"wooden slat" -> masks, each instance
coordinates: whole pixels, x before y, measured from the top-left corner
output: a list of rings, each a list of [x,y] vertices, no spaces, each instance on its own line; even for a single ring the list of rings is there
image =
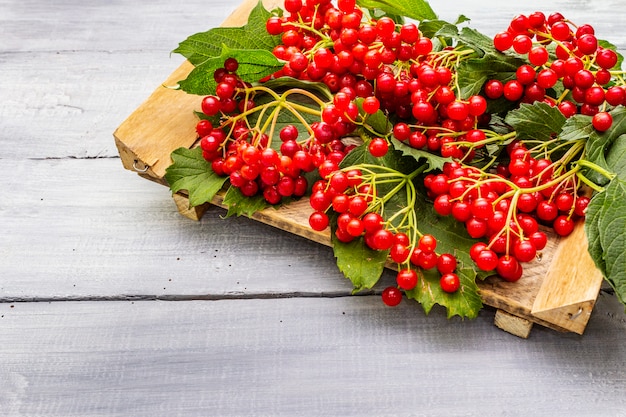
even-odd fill
[[[598,310],[585,337],[537,330],[526,341],[493,330],[489,313],[471,321],[447,320],[442,309],[434,309],[428,317],[403,303],[397,308],[383,308],[378,297],[340,297],[171,302],[85,302],[0,304],[0,401],[4,417],[38,416],[55,417],[80,416],[253,416],[344,416],[475,415],[501,415],[503,411],[518,416],[621,415],[626,406],[623,390],[626,370],[618,365],[626,358],[625,327],[621,305],[612,297],[599,299]]]
[[[525,339],[529,337],[533,326],[533,322],[515,315],[506,312],[502,310],[497,310],[494,319],[494,323],[497,327],[506,331],[514,335]]]
[[[602,273],[596,267],[587,250],[587,238],[583,227],[578,227],[571,235],[561,241],[553,256],[554,258],[532,306],[532,314],[537,317],[560,326],[582,334],[592,312],[594,304],[603,280]]]
[[[626,379],[626,323],[622,306],[613,295],[601,294],[584,336],[551,332],[537,325],[525,342],[493,328],[491,308],[484,310],[476,320],[447,320],[439,307],[425,317],[415,303],[404,303],[394,310],[381,306],[378,296],[349,297],[350,287],[337,271],[329,248],[247,219],[220,219],[224,211],[213,206],[198,223],[179,217],[168,190],[124,170],[111,137],[113,130],[179,65],[168,53],[186,35],[218,25],[237,2],[221,0],[176,2],[161,0],[122,2],[7,0],[0,2],[0,177],[0,297],[8,303],[0,303],[0,415],[8,417],[287,416],[406,416],[410,415],[621,416],[626,408],[623,386]],[[612,39],[624,45],[617,2],[503,2],[494,7],[490,2],[471,0],[458,4],[440,0],[430,1],[450,21],[463,12],[480,28],[501,27],[505,15],[523,8],[568,11],[568,16],[587,15],[590,21],[606,21]],[[204,297],[215,300],[186,302],[132,301],[143,297],[177,299]],[[76,302],[15,302],[16,300],[100,300]],[[123,302],[103,301],[111,298],[128,299]]]
[[[59,53],[101,53],[103,57],[96,68],[94,61],[84,60],[84,68],[99,69],[106,59],[118,53],[132,51],[136,57],[150,55],[152,51],[158,51],[162,61],[167,61],[169,52],[175,48],[181,40],[192,34],[219,25],[237,6],[238,2],[227,0],[211,0],[210,9],[206,10],[207,4],[197,1],[191,1],[184,4],[165,0],[152,0],[148,5],[142,1],[132,3],[115,1],[105,2],[82,2],[70,0],[59,0],[49,5],[39,0],[4,0],[0,5],[0,50],[9,54],[40,53],[42,61],[36,62],[42,70],[46,66],[43,57]],[[128,59],[127,66],[133,67],[133,59]]]
[[[154,0],[148,9],[144,2],[78,2],[65,0],[43,5],[41,1],[33,0],[18,1],[8,0],[0,3],[0,80],[1,158],[97,158],[119,156],[111,134],[127,116],[142,103],[157,86],[183,62],[183,57],[169,53],[188,35],[219,25],[237,5],[230,0],[211,0],[210,13],[197,11],[207,5],[189,3],[185,5],[165,0]]]
[[[584,224],[580,221],[576,226],[576,231],[564,247],[560,248],[561,239],[552,234],[547,245],[536,260],[524,264],[524,276],[520,280],[513,283],[505,281],[496,276],[488,278],[484,281],[478,281],[481,297],[485,304],[506,312],[527,321],[533,322],[560,331],[571,331],[582,334],[588,321],[603,280],[602,276],[595,266],[590,256],[578,256],[573,260],[572,253],[578,254],[586,250],[586,241],[580,238],[584,231]],[[306,200],[300,200],[277,209],[269,208],[253,214],[251,218],[327,246],[332,246],[328,230],[321,232],[313,231],[308,225],[308,217],[312,211]],[[184,196],[177,196],[177,204],[184,209],[189,206]],[[224,207],[221,193],[211,203]],[[541,294],[541,303],[550,307],[537,307],[537,297]],[[393,262],[388,262],[387,267],[393,269],[397,267]],[[518,330],[513,326],[510,333],[517,334]],[[502,329],[508,322],[500,321]],[[555,292],[559,293],[558,297],[553,296]]]
[[[145,180],[124,169],[119,159],[102,159],[3,160],[0,166],[0,195],[13,197],[0,200],[0,223],[3,227],[0,242],[0,301],[134,297],[142,298],[211,298],[222,296],[242,296],[305,293],[351,294],[351,285],[337,269],[331,249],[246,218],[222,218],[226,212],[214,205],[200,222],[193,222],[179,215],[167,188]]]

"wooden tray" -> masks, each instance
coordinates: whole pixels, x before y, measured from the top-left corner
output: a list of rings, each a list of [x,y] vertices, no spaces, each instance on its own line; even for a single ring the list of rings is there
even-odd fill
[[[478,284],[483,303],[496,309],[495,324],[501,329],[524,338],[528,337],[534,323],[559,331],[583,333],[590,317],[603,280],[602,274],[595,266],[587,251],[587,243],[582,222],[568,238],[551,237],[548,247],[542,251],[542,258],[526,265],[524,277],[512,284],[494,276]],[[192,147],[196,141],[195,127],[197,120],[192,111],[200,108],[201,97],[160,86],[114,132],[115,141],[125,169],[136,171],[142,177],[166,185],[164,178],[165,170],[171,164],[170,153],[180,147]],[[308,200],[304,199],[276,210],[272,208],[255,213],[251,218],[325,245],[330,245],[329,233],[314,232],[308,225],[310,210]],[[181,214],[195,220],[200,219],[209,204],[190,209],[187,195],[176,193],[173,198]],[[257,4],[257,0],[247,0],[224,22],[224,26],[234,27],[244,25],[252,8]],[[186,61],[164,81],[163,85],[170,86],[185,78],[193,67]],[[279,0],[266,0],[265,4],[268,10],[281,4]],[[222,196],[218,195],[211,203],[223,207]]]

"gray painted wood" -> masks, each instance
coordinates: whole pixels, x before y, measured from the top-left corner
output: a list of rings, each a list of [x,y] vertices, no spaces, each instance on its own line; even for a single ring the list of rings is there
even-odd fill
[[[494,329],[486,316],[470,322],[449,321],[437,310],[428,318],[406,304],[395,309],[382,308],[377,297],[346,297],[329,299],[228,300],[205,302],[77,302],[0,305],[0,386],[0,401],[7,416],[260,416],[444,416],[580,416],[587,415],[622,416],[625,408],[623,360],[626,354],[626,345],[617,337],[607,338],[604,329],[610,324],[616,336],[626,330],[625,322],[615,323],[607,314],[623,314],[611,299],[601,299],[603,313],[592,317],[588,334],[583,337],[537,329],[531,338],[525,341]]]
[[[3,202],[0,213],[5,233],[3,254],[0,258],[0,269],[4,278],[0,283],[0,300],[130,296],[161,297],[181,297],[268,293],[350,293],[351,285],[341,275],[328,248],[246,218],[222,218],[227,212],[216,207],[208,212],[199,223],[179,215],[166,187],[145,180],[123,169],[119,159],[98,159],[6,160],[0,167],[0,175],[8,180],[0,183],[0,194],[13,196]]]
[[[5,0],[0,3],[0,300],[0,414],[11,417],[44,416],[445,415],[573,416],[578,415],[623,416],[626,381],[626,315],[613,295],[602,293],[584,336],[562,334],[536,326],[528,340],[519,339],[494,328],[492,309],[485,309],[475,321],[447,320],[443,311],[435,308],[427,318],[415,304],[404,303],[397,309],[383,308],[378,295],[350,296],[351,288],[333,263],[332,250],[244,218],[222,219],[224,210],[211,209],[199,223],[180,217],[166,189],[122,169],[111,133],[182,61],[168,53],[186,36],[218,25],[237,5],[227,1],[42,2]],[[430,1],[442,19],[454,20],[460,13],[472,18],[472,25],[490,35],[501,29],[516,12],[561,10],[575,22],[595,24],[600,35],[626,50],[626,36],[617,13],[621,1],[537,1],[492,3],[474,0],[450,7],[450,1]],[[387,272],[378,290],[394,278]]]

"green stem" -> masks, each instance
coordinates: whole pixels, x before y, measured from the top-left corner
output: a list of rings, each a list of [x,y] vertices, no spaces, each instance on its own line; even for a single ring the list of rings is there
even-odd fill
[[[577,178],[587,185],[595,191],[600,192],[604,191],[604,187],[599,186],[592,181],[585,177],[581,172],[577,172]]]
[[[610,180],[611,180],[617,175],[609,171],[594,163],[584,159],[580,159],[577,163],[578,166],[589,168],[597,172],[605,177]]]
[[[282,96],[281,96],[284,101],[287,97],[292,94],[298,94],[303,95],[308,98],[309,98],[317,103],[322,108],[326,106],[326,103],[324,102],[318,97],[314,94],[306,90],[298,88],[293,88],[284,92]]]

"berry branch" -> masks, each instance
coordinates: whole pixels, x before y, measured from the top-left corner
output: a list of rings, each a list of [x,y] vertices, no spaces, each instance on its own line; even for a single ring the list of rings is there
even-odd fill
[[[626,84],[620,56],[609,43],[598,40],[591,25],[576,25],[559,13],[516,15],[507,27],[492,38],[442,22],[398,22],[384,13],[376,18],[352,0],[285,0],[285,14],[268,12],[262,23],[274,45],[268,47],[278,65],[271,75],[253,81],[239,76],[240,67],[254,63],[228,57],[213,73],[216,90],[202,100],[202,118],[196,126],[202,155],[216,175],[228,178],[229,184],[248,197],[262,196],[268,205],[280,204],[291,198],[307,196],[313,211],[308,222],[315,231],[332,230],[336,244],[370,250],[385,255],[397,265],[396,285],[383,290],[383,302],[395,306],[405,294],[428,304],[436,302],[463,316],[475,316],[479,304],[474,279],[485,270],[511,282],[522,278],[525,263],[532,262],[547,244],[546,228],[563,237],[571,233],[576,221],[584,219],[593,195],[616,190],[620,169],[608,154],[626,127]],[[449,242],[427,231],[425,200],[432,204],[431,214],[449,230],[461,225]],[[380,276],[353,279],[373,285]],[[459,242],[471,241],[460,250]],[[436,274],[438,285],[431,285]]]

